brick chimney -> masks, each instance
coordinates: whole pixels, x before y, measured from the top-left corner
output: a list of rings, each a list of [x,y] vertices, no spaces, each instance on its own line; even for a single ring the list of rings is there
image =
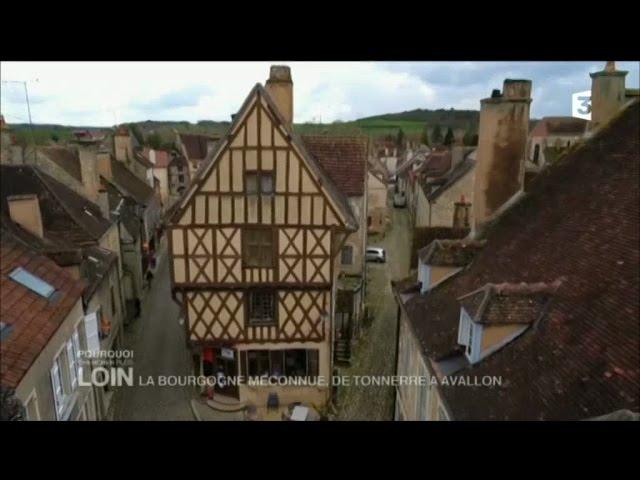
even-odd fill
[[[528,80],[514,80],[506,79],[502,91],[494,90],[491,97],[481,100],[480,118],[473,203],[474,231],[514,195],[523,189],[524,179],[524,159],[528,132],[532,82]]]
[[[97,167],[98,175],[102,176],[108,180],[112,180],[111,157],[109,152],[105,150],[99,150],[97,153]]]
[[[23,195],[16,195],[7,197],[10,218],[14,223],[18,224],[23,228],[42,239],[44,234],[41,212],[37,194],[25,194]]]
[[[269,78],[266,82],[266,90],[270,95],[284,119],[288,127],[291,128],[293,123],[293,83],[292,81],[290,67],[281,65],[273,65],[270,69],[270,74]]]
[[[90,200],[95,203],[98,197],[98,190],[100,183],[98,170],[97,147],[94,145],[78,145],[78,153],[80,165],[82,182],[84,187],[86,197]]]
[[[625,78],[628,72],[616,70],[614,61],[610,61],[606,63],[604,70],[589,74],[592,80],[591,97],[591,121],[590,128],[594,129],[608,122],[623,106],[625,102]]]

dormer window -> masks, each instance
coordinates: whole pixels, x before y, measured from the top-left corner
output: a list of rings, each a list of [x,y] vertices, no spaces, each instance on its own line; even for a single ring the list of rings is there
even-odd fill
[[[465,346],[465,354],[470,363],[475,363],[479,360],[480,346],[480,341],[482,334],[482,326],[474,322],[473,321],[465,309],[461,307],[460,312],[460,316],[458,332],[458,344]]]
[[[426,264],[419,260],[418,265],[418,281],[421,285],[420,289],[420,293],[425,293],[429,289],[431,281],[431,271],[430,266]]]

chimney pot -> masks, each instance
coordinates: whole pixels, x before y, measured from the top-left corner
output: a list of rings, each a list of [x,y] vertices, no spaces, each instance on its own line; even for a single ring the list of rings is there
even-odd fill
[[[269,81],[276,82],[285,82],[289,83],[292,82],[290,66],[280,65],[274,65],[270,67],[270,74]]]
[[[609,72],[613,72],[616,71],[615,65],[615,61],[608,61],[606,62],[605,71]]]

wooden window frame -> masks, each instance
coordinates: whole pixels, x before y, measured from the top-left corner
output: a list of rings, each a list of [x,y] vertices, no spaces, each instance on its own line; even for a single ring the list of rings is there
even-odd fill
[[[271,170],[246,170],[244,173],[243,180],[244,184],[243,186],[245,191],[247,195],[264,196],[275,196],[275,172]],[[272,189],[270,192],[262,192],[262,177],[264,176],[271,177],[271,181]],[[256,184],[257,190],[253,192],[250,192],[247,187],[248,185],[248,175],[255,175],[256,179]]]
[[[272,227],[252,226],[243,226],[241,234],[241,246],[242,268],[275,268],[277,261],[277,254],[278,250],[277,239],[277,229]],[[259,230],[265,231],[269,230],[271,234],[272,246],[271,261],[269,265],[256,265],[248,263],[246,258],[247,256],[247,249],[249,248],[247,232]]]
[[[354,264],[355,256],[355,252],[354,254],[355,249],[353,245],[349,244],[344,244],[340,251],[340,264],[343,266],[353,266]],[[345,249],[350,249],[350,261],[348,262],[344,262],[344,253]]]
[[[273,326],[278,327],[278,297],[276,289],[266,288],[256,288],[254,289],[250,289],[246,292],[245,299],[245,325],[249,327],[261,327],[266,326],[270,327]],[[273,319],[269,322],[256,322],[251,320],[251,296],[255,294],[268,294],[272,296],[273,300]]]

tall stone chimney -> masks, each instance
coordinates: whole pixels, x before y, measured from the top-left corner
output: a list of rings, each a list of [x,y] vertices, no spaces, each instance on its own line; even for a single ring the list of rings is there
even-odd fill
[[[594,129],[608,122],[623,106],[625,102],[625,78],[628,72],[616,70],[614,61],[608,61],[604,70],[590,74],[592,80],[591,99],[591,121],[590,128]]]
[[[78,150],[82,181],[85,192],[85,196],[90,200],[95,203],[98,197],[98,190],[100,185],[98,169],[97,146],[79,145]]]
[[[127,163],[133,159],[133,148],[130,135],[128,129],[125,127],[118,127],[114,135],[114,155],[117,161]]]
[[[109,152],[105,150],[99,150],[97,153],[97,167],[98,175],[103,177],[108,180],[112,180],[111,157]]]
[[[25,194],[23,195],[16,195],[7,197],[10,218],[15,223],[19,225],[26,230],[40,238],[43,238],[44,234],[42,218],[38,197],[36,194]]]
[[[508,79],[504,81],[503,92],[493,90],[491,97],[481,100],[479,135],[477,151],[473,204],[474,231],[515,194],[523,189],[524,179],[524,159],[528,132],[532,82],[528,80],[512,80]]]
[[[292,81],[290,67],[281,65],[273,65],[270,69],[270,74],[269,78],[266,82],[266,89],[275,103],[279,111],[287,124],[287,126],[291,128],[293,124],[293,83]]]

